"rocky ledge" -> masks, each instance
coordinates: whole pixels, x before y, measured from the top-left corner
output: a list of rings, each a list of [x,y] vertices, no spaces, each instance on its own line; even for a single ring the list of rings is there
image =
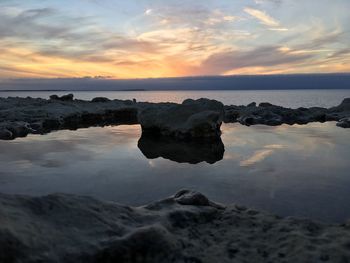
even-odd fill
[[[202,194],[194,191],[183,190],[168,198],[140,207],[130,207],[111,202],[104,202],[88,197],[58,194],[39,197],[34,197],[0,194],[0,262],[8,263],[45,262],[65,263],[134,262],[243,262],[350,262],[350,224],[333,225],[316,222],[310,220],[293,218],[283,218],[237,205],[225,206],[212,202]]]
[[[339,106],[328,108],[315,107],[307,108],[300,108],[294,109],[273,105],[269,103],[261,103],[257,106],[254,102],[246,106],[225,106],[225,122],[237,122],[248,126],[257,124],[272,125],[270,126],[276,125],[287,124],[291,125],[296,124],[306,124],[311,122],[315,122],[338,121],[337,126],[345,128],[350,128],[350,98],[346,98]]]
[[[255,102],[245,106],[225,106],[218,101],[206,99],[193,100],[189,99],[180,104],[172,103],[158,103],[136,102],[136,100],[111,100],[101,97],[88,101],[74,99],[72,93],[61,97],[53,95],[49,99],[12,97],[8,98],[0,98],[0,139],[13,139],[17,137],[23,137],[31,133],[41,134],[60,129],[75,129],[84,127],[125,124],[140,124],[144,133],[171,137],[183,140],[192,139],[216,140],[221,136],[220,127],[222,122],[239,122],[244,125],[262,124],[267,125],[294,124],[305,124],[309,122],[337,121],[337,126],[345,128],[350,128],[350,98],[345,99],[339,106],[327,109],[318,107],[291,109],[273,105],[269,103],[261,103],[257,106]]]

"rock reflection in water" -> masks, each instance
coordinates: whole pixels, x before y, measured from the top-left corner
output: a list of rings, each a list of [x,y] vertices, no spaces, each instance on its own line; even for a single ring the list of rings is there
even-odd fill
[[[164,136],[157,136],[146,134],[142,134],[138,142],[138,146],[140,150],[146,158],[150,159],[154,159],[159,157],[180,163],[185,163],[196,164],[204,161],[211,164],[215,163],[223,159],[225,149],[221,139],[215,140],[200,140],[182,141],[176,140],[172,138]]]

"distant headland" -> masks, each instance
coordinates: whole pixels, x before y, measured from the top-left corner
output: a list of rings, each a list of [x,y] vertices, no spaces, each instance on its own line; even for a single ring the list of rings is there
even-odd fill
[[[207,76],[164,78],[132,79],[119,79],[88,77],[79,78],[21,79],[4,79],[0,80],[0,91],[136,91],[159,90],[279,90],[302,89],[350,89],[350,73],[333,73],[331,74],[299,74],[277,75],[246,75],[224,76]]]

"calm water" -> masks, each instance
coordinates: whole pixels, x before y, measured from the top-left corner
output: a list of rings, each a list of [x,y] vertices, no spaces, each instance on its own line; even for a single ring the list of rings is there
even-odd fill
[[[32,135],[12,141],[0,141],[0,192],[21,194],[40,195],[58,192],[87,195],[128,204],[139,205],[171,195],[181,188],[189,188],[201,191],[214,200],[226,203],[234,202],[283,215],[304,216],[331,222],[342,222],[350,217],[350,176],[349,172],[350,140],[349,130],[336,127],[335,123],[315,124],[290,126],[284,125],[276,127],[260,126],[247,127],[237,124],[224,125],[222,139],[225,149],[224,153],[221,142],[217,142],[211,145],[180,145],[167,141],[156,141],[149,138],[143,138],[139,141],[141,133],[139,125],[81,129],[77,131],[57,131],[44,136]]]
[[[227,105],[244,105],[254,101],[258,103],[263,102],[269,102],[274,104],[292,108],[317,106],[324,107],[330,107],[339,105],[343,99],[350,96],[350,89],[346,90],[271,90],[249,91],[241,91],[237,90],[233,91],[115,91],[109,92],[93,91],[73,92],[76,98],[90,100],[95,97],[102,96],[114,99],[130,99],[135,98],[139,101],[162,102],[181,102],[188,98],[196,99],[204,97],[218,100]],[[47,98],[54,93],[60,95],[66,94],[70,92],[0,92],[0,97],[17,96],[24,97],[28,96],[35,97]]]

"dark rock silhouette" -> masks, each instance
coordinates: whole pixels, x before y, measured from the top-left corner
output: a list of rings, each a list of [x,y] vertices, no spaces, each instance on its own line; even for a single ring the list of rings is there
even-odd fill
[[[147,159],[153,159],[161,157],[167,159],[180,163],[189,163],[194,164],[202,162],[206,162],[212,164],[219,161],[223,158],[225,149],[223,144],[220,138],[213,140],[209,140],[201,139],[181,141],[168,136],[156,136],[151,134],[143,133],[141,137],[138,142],[138,146],[140,150],[144,155]]]
[[[67,101],[73,101],[74,95],[72,94],[66,94],[68,95],[64,95],[60,97],[57,95],[52,95],[50,96],[50,100],[54,100]]]

